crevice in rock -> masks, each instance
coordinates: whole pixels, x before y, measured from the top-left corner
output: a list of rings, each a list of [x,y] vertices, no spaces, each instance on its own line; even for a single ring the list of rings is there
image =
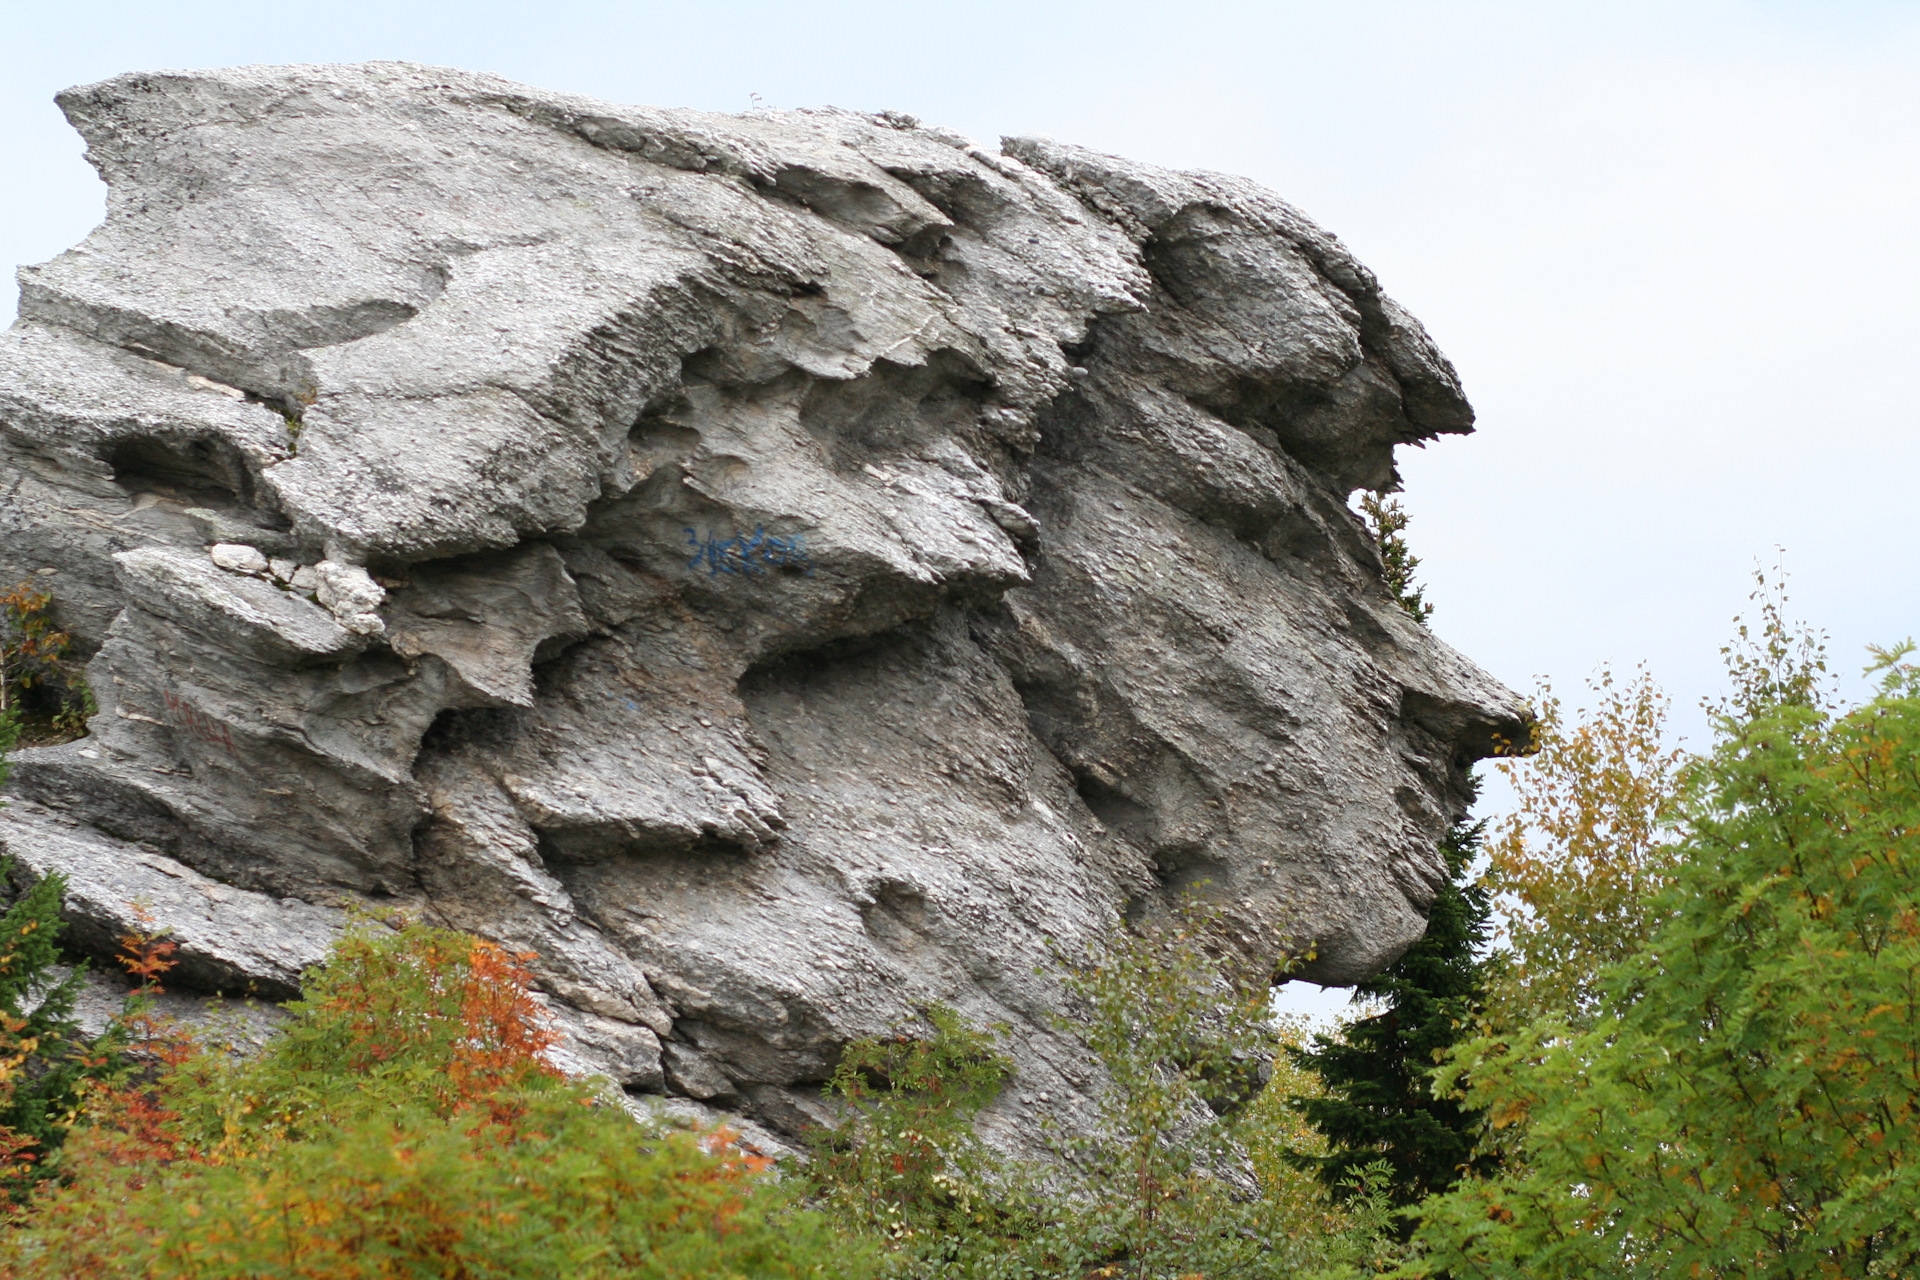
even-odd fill
[[[1074,775],[1076,791],[1092,813],[1115,835],[1144,850],[1153,849],[1156,820],[1151,809],[1128,797],[1114,786],[1102,782],[1084,769]]]
[[[1192,848],[1164,848],[1156,851],[1154,859],[1154,873],[1170,901],[1188,896],[1223,897],[1232,891],[1234,875],[1225,862]]]
[[[179,440],[150,436],[129,435],[115,442],[103,459],[112,469],[114,481],[133,494],[151,493],[199,507],[256,508],[257,478],[247,461],[231,443],[210,435]],[[280,517],[281,528],[291,526]]]

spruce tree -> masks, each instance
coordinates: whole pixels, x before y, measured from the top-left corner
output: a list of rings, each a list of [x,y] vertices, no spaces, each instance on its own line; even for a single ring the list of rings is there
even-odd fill
[[[114,1056],[110,1045],[95,1054],[72,1015],[84,977],[84,964],[67,967],[58,939],[64,925],[60,917],[66,885],[64,877],[55,871],[35,882],[0,918],[0,1055],[12,1068],[0,1083],[0,1139],[9,1153],[30,1156],[23,1164],[33,1174],[44,1168],[47,1156],[61,1145],[79,1107],[82,1080],[100,1073]],[[0,1184],[18,1181],[16,1168],[0,1169]],[[12,872],[12,859],[0,859],[0,879]]]
[[[118,1066],[117,1044],[108,1036],[97,1046],[89,1044],[72,1014],[84,979],[84,964],[68,967],[59,943],[66,880],[55,871],[32,883],[0,916],[0,1201],[23,1199],[46,1174],[49,1158],[60,1146],[77,1115],[83,1082]],[[0,783],[7,775],[6,751],[18,740],[17,710],[0,711]],[[0,892],[10,892],[15,863],[11,856],[0,856]]]
[[[1492,1157],[1475,1154],[1482,1116],[1451,1098],[1434,1097],[1431,1084],[1439,1056],[1467,1034],[1484,989],[1484,962],[1476,957],[1488,937],[1491,904],[1488,892],[1473,879],[1471,869],[1485,823],[1455,825],[1441,845],[1450,876],[1435,899],[1425,936],[1379,977],[1355,987],[1357,995],[1384,1001],[1382,1012],[1349,1023],[1338,1036],[1316,1035],[1311,1047],[1288,1049],[1297,1063],[1315,1072],[1325,1084],[1325,1096],[1292,1100],[1331,1146],[1328,1155],[1289,1157],[1342,1197],[1351,1196],[1364,1168],[1380,1160],[1387,1165],[1386,1193],[1395,1207],[1409,1207],[1429,1195],[1451,1188],[1466,1171],[1491,1172]]]

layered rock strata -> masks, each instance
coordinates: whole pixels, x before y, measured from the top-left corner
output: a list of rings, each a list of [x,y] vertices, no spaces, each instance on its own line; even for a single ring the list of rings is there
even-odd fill
[[[1272,194],[1237,178],[1167,171],[1032,137],[991,150],[908,117],[824,110],[731,116],[606,104],[458,71],[385,63],[128,75],[60,95],[111,192],[107,220],[76,249],[21,273],[21,319],[0,341],[0,581],[34,580],[80,645],[99,710],[83,740],[18,753],[0,832],[29,873],[69,872],[80,943],[104,947],[136,898],[177,931],[187,983],[286,996],[353,901],[396,906],[527,949],[577,1054],[629,1088],[734,1109],[790,1133],[821,1115],[818,1088],[847,1039],[883,1031],[936,999],[1013,1029],[1020,1074],[1002,1118],[1087,1088],[1084,1054],[1054,1031],[1048,939],[1071,948],[1191,890],[1211,895],[1254,965],[1312,941],[1311,979],[1345,983],[1378,971],[1416,938],[1444,869],[1435,845],[1464,802],[1467,765],[1521,729],[1522,705],[1397,608],[1349,494],[1393,484],[1395,447],[1469,429],[1472,416],[1448,361],[1339,242]]]

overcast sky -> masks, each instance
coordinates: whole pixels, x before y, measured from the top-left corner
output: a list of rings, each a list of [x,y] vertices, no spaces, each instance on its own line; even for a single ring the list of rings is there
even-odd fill
[[[1831,632],[1842,667],[1856,671],[1864,645],[1914,633],[1920,517],[1915,381],[1920,343],[1920,0],[1591,0],[1587,3],[1329,0],[904,3],[421,3],[332,0],[313,4],[0,1],[0,261],[39,262],[79,240],[100,217],[103,192],[50,98],[60,88],[132,69],[399,58],[493,71],[537,85],[624,101],[730,110],[817,105],[905,110],[980,138],[1038,132],[1171,166],[1224,170],[1261,180],[1346,240],[1450,353],[1481,416],[1478,434],[1405,453],[1406,502],[1440,634],[1517,689],[1544,675],[1571,691],[1601,663],[1646,663],[1677,697],[1683,728],[1698,734],[1695,700],[1718,685],[1718,652],[1759,564],[1784,546],[1797,611]]]

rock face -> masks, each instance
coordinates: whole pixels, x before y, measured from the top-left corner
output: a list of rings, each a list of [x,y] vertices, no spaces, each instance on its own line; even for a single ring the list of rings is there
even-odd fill
[[[178,929],[190,981],[286,994],[352,899],[399,905],[528,949],[579,1054],[630,1087],[732,1107],[788,1132],[807,1122],[839,1047],[939,1000],[1015,1028],[1021,1076],[1005,1110],[1085,1087],[1084,1055],[1049,1029],[1048,937],[1073,945],[1191,888],[1214,896],[1257,963],[1312,939],[1314,980],[1345,983],[1375,972],[1417,938],[1443,869],[1435,842],[1463,803],[1466,765],[1521,729],[1522,704],[1397,609],[1349,493],[1392,484],[1394,447],[1471,427],[1451,366],[1338,241],[1262,188],[1220,175],[1170,172],[1035,138],[989,150],[905,116],[816,111],[729,116],[611,105],[454,71],[394,63],[127,75],[60,96],[111,191],[108,219],[78,248],[21,274],[21,320],[0,341],[0,586],[32,576],[86,654],[99,712],[81,741],[18,753],[0,831],[31,872],[74,871],[83,938],[104,940],[135,897]]]

